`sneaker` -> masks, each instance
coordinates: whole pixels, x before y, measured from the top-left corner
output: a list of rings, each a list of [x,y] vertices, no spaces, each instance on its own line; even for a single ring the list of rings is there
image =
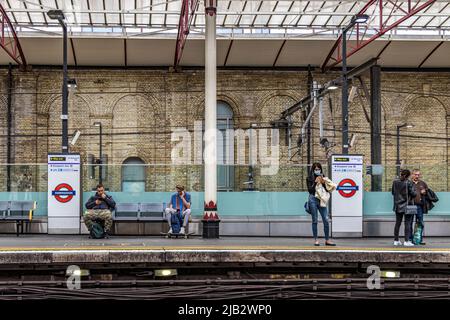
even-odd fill
[[[399,241],[394,241],[393,245],[396,246],[400,246],[403,244]]]
[[[420,245],[426,245],[426,243],[425,242],[421,242]]]
[[[179,233],[181,234],[185,234],[185,228],[183,227],[182,226]]]
[[[173,232],[171,227],[168,232],[168,234],[172,234]]]
[[[404,246],[407,246],[410,247],[415,245],[410,241],[406,241],[405,243],[404,241]]]

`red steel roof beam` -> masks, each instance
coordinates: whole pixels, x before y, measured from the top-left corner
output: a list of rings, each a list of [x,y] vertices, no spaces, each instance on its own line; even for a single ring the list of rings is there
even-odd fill
[[[24,55],[18,38],[14,28],[5,10],[0,3],[0,10],[1,30],[0,47],[2,47],[5,51],[18,65],[22,67],[26,66],[26,60]],[[12,35],[12,40],[6,43],[6,38],[11,38]],[[7,27],[11,34],[5,32]]]
[[[401,18],[388,26],[383,26],[383,23],[381,23],[382,29],[370,38],[364,41],[360,41],[359,45],[352,50],[347,53],[347,58],[348,58],[372,42],[382,36],[387,32],[393,29],[403,22],[434,3],[437,0],[429,0],[417,7],[417,5]],[[327,65],[336,50],[340,46],[342,39],[342,34],[337,40],[330,51],[327,57],[322,65],[322,71],[324,72],[340,63],[342,61],[342,57],[340,57],[334,61],[331,65]],[[368,9],[369,6],[377,2],[376,0],[367,4],[358,14],[361,14]],[[378,1],[382,4],[382,0]]]
[[[197,7],[199,0],[182,0],[182,5],[180,15],[176,45],[175,55],[174,60],[174,67],[176,68],[180,63],[183,51],[189,31],[190,26],[194,16],[195,11]]]
[[[334,44],[325,60],[324,64],[322,66],[322,71],[324,71],[327,63],[331,59],[333,54],[336,50],[337,48],[339,51],[339,45],[342,39],[342,33],[338,38]],[[377,2],[377,0],[370,0],[360,11],[358,14],[362,14],[373,4]],[[338,59],[332,59],[337,61],[341,60],[341,57],[338,57]]]

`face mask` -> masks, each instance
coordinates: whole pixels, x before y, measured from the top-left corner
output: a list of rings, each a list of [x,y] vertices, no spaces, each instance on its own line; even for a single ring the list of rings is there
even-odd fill
[[[314,174],[316,175],[320,175],[321,174],[321,170],[314,170]]]

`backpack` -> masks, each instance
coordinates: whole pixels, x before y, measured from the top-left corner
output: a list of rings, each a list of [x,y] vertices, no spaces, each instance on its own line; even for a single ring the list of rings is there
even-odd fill
[[[93,239],[100,239],[104,238],[104,231],[103,227],[100,223],[96,222],[93,222],[90,231],[90,237]]]
[[[178,233],[180,232],[183,221],[182,220],[182,216],[179,211],[176,213],[172,214],[171,219],[171,224],[172,232],[174,233]]]

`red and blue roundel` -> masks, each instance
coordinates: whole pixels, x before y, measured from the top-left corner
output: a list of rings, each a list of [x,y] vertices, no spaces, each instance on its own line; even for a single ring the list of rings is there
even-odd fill
[[[52,191],[52,196],[54,196],[57,201],[62,203],[66,203],[72,200],[73,196],[75,196],[76,192],[69,184],[65,183],[61,183],[54,188],[56,189]]]
[[[338,184],[337,188],[337,192],[338,191],[340,195],[346,198],[349,198],[355,195],[356,191],[360,190],[359,189],[359,188],[356,184],[352,179],[344,179]]]

